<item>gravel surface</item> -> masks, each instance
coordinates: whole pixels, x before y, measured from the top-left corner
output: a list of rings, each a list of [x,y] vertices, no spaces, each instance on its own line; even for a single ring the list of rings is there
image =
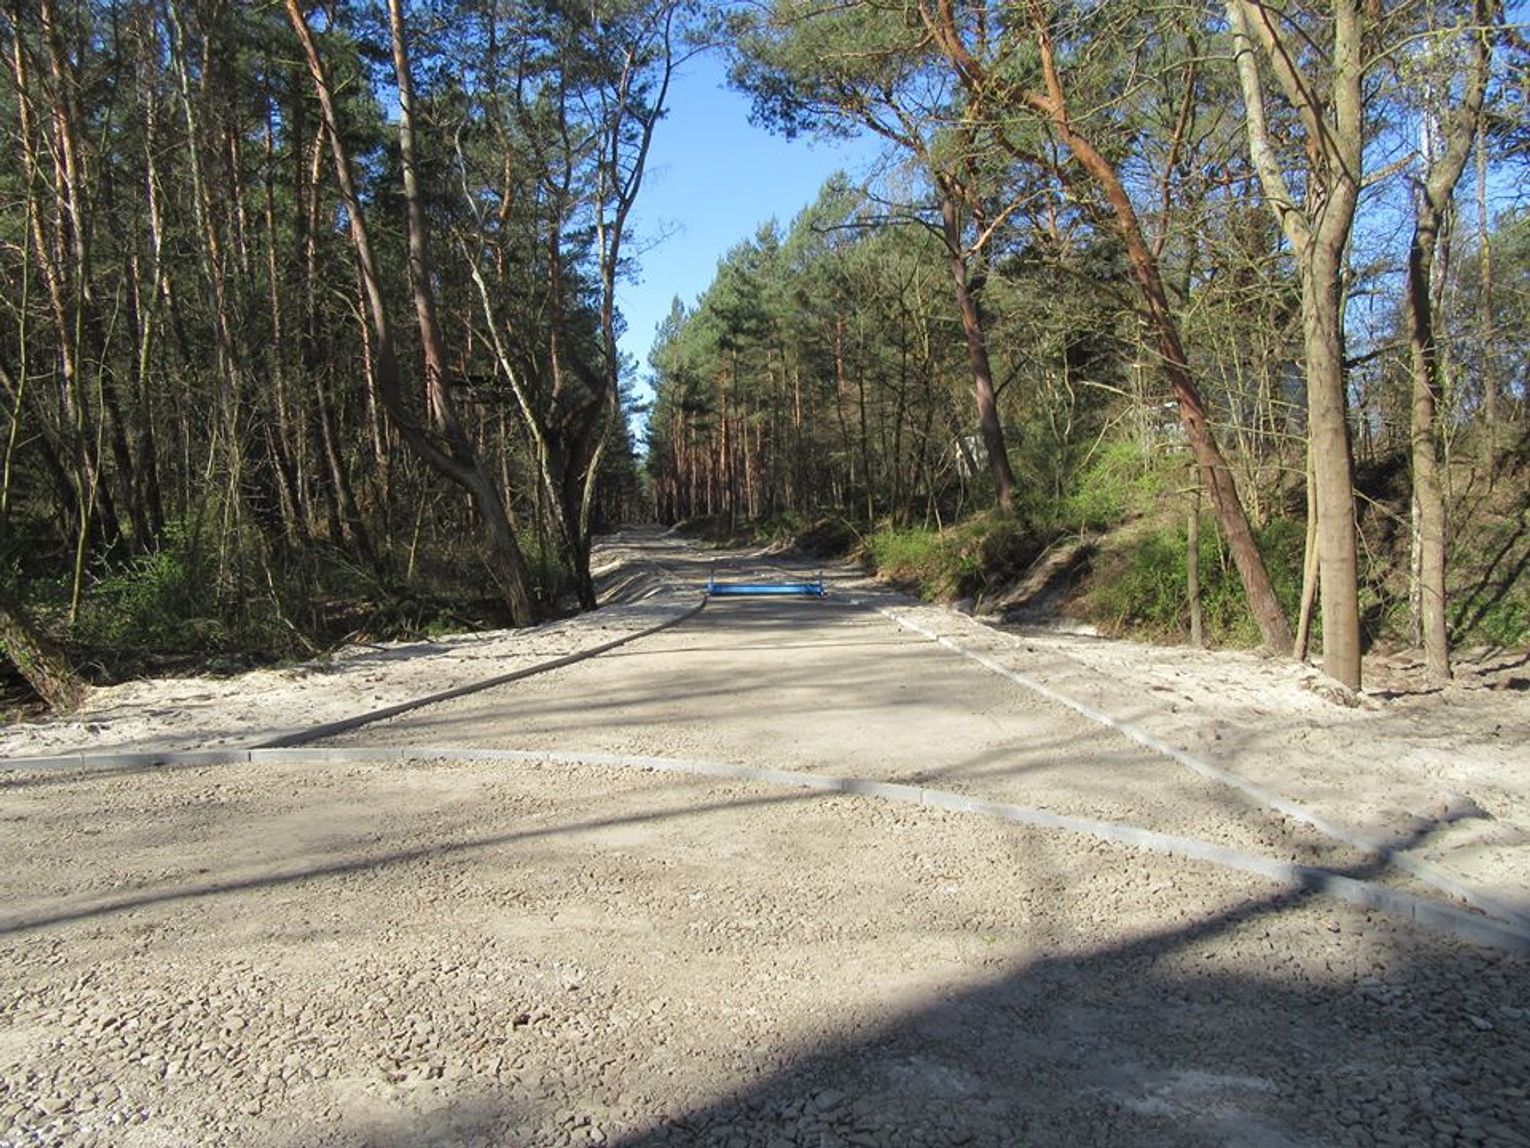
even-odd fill
[[[504,1145],[1529,1144],[1530,966],[1317,899],[1283,898],[1216,869],[970,818],[846,797],[589,767],[411,763],[178,770],[142,775],[11,774],[2,795],[6,829],[0,896],[0,1144]]]
[[[1347,696],[1312,667],[1246,652],[1156,646],[1034,630],[1008,631],[939,607],[877,593],[874,603],[889,616],[1026,678],[1320,815],[1347,834],[1431,867],[1530,923],[1530,778],[1525,747],[1530,743],[1530,679],[1524,676],[1530,654],[1508,650],[1456,651],[1456,682],[1444,689],[1427,686],[1415,654],[1373,654],[1366,659],[1367,692]]]
[[[211,767],[71,772],[0,769],[0,1146],[687,1145],[836,1148],[918,1145],[1495,1145],[1530,1146],[1530,957],[1481,949],[1316,895],[1286,892],[1239,873],[1076,836],[860,797],[594,765],[446,760],[349,763],[313,759]],[[967,624],[840,577],[829,601],[716,601],[694,620],[586,662],[371,726],[327,745],[486,748],[698,758],[910,783],[1219,842],[1247,852],[1395,881],[1380,864],[906,631],[868,607],[887,604],[953,634]],[[160,727],[191,745],[200,721],[221,745],[343,711],[345,699],[432,692],[475,669],[480,676],[556,654],[682,611],[706,557],[642,536],[605,573],[643,606],[533,634],[357,655],[304,679],[302,707],[263,691],[251,726],[218,711],[187,725],[171,705],[142,724],[128,706],[114,724],[144,745]],[[1122,673],[1113,697],[1083,660],[1041,669],[1107,692],[1089,700],[1159,721],[1140,670]],[[1206,665],[1175,656],[1173,706],[1193,712]],[[1238,677],[1226,694],[1285,696],[1273,670]],[[70,734],[47,728],[11,738],[27,746]],[[1515,873],[1512,841],[1491,872]],[[1330,705],[1303,692],[1293,713]],[[757,555],[757,571],[790,571]]]
[[[854,599],[790,602],[718,599],[698,617],[631,647],[502,689],[489,690],[365,728],[324,744],[359,746],[375,744],[573,750],[706,759],[923,785],[1067,815],[1146,826],[1300,863],[1361,872],[1367,864],[1364,855],[1041,698],[892,624]]]

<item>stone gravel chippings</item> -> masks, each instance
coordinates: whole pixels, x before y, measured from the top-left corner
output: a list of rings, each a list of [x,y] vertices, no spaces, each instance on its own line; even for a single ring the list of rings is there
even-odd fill
[[[353,763],[313,759],[214,767],[49,773],[0,768],[0,1146],[201,1146],[882,1148],[1021,1145],[1282,1148],[1481,1145],[1530,1148],[1530,957],[1489,951],[1318,896],[1291,894],[1238,873],[1074,835],[847,795],[587,765],[454,759]],[[839,593],[804,610],[736,603],[592,661],[400,717],[339,739],[346,746],[445,746],[699,758],[915,784],[1148,828],[1399,884],[1376,862],[905,633]],[[665,539],[637,540],[629,596],[695,585],[707,559]],[[562,633],[492,641],[505,658],[590,638],[581,627],[637,622],[600,613]],[[409,667],[414,650],[362,654]],[[350,710],[317,679],[315,700]],[[252,735],[236,712],[225,737]],[[261,710],[257,724],[305,719]],[[459,642],[464,659],[492,647]]]
[[[724,1148],[988,1145],[1530,1145],[1530,960],[1474,948],[1322,899],[1287,896],[1232,873],[1075,837],[852,797],[587,766],[404,762],[221,767],[129,773],[0,775],[0,1145],[373,1145],[708,1145]]]

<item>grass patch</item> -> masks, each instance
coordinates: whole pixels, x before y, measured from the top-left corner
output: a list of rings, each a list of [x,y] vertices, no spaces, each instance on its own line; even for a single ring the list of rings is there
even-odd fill
[[[1453,583],[1449,606],[1450,629],[1453,642],[1460,645],[1480,645],[1515,647],[1530,641],[1530,540],[1509,536],[1488,539],[1496,547],[1485,556],[1471,555],[1471,561],[1452,567]]]
[[[912,591],[929,600],[946,600],[958,596],[961,583],[974,569],[959,556],[940,531],[923,528],[894,529],[885,528],[874,532],[867,542],[868,555],[876,573],[901,588]]]

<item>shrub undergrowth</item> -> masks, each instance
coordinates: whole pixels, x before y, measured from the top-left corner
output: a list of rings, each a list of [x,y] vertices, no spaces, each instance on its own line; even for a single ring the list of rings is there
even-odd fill
[[[1183,641],[1190,631],[1190,608],[1187,586],[1189,544],[1187,525],[1181,523],[1142,530],[1112,546],[1100,563],[1084,602],[1089,618],[1107,632],[1164,641]],[[1199,574],[1204,635],[1209,644],[1252,647],[1262,638],[1250,613],[1240,577],[1211,515],[1202,517],[1199,551]],[[1260,550],[1278,597],[1290,618],[1299,606],[1304,530],[1301,523],[1278,518],[1257,533]]]
[[[1104,444],[1081,474],[1076,489],[1061,502],[1055,512],[1061,524],[1067,528],[1094,531],[1110,529],[1130,519],[1151,514],[1172,484],[1175,471],[1183,469],[1183,462],[1177,456],[1146,452],[1134,441],[1124,440]]]
[[[1019,522],[996,513],[981,514],[944,530],[916,527],[899,529],[887,525],[873,532],[866,542],[866,555],[877,572],[895,584],[917,591],[921,597],[933,600],[951,600],[971,596],[1017,576],[1042,548],[1040,535]]]
[[[1451,556],[1450,630],[1456,643],[1511,647],[1530,640],[1530,510],[1521,505],[1518,514],[1505,514],[1483,527],[1475,537],[1457,543]]]
[[[509,624],[505,605],[472,544],[425,548],[406,579],[407,555],[402,549],[372,568],[324,542],[312,540],[276,551],[252,531],[236,531],[214,543],[188,527],[176,524],[165,531],[156,550],[124,559],[100,560],[92,569],[77,618],[64,636],[80,662],[107,680],[165,665],[188,665],[213,671],[312,656],[346,639],[381,640],[427,637]],[[570,592],[571,580],[559,554],[530,537],[521,540],[535,596],[554,604]],[[65,580],[30,584],[32,602],[63,633],[69,592]]]

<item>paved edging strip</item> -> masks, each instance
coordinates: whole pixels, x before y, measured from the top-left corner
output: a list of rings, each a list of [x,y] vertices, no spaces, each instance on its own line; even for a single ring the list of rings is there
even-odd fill
[[[118,770],[206,766],[249,763],[251,750],[236,748],[202,750],[95,751],[78,751],[62,754],[26,757],[0,758],[0,772],[29,770],[42,771],[75,769],[82,770]]]
[[[0,758],[0,769],[141,768],[170,765],[177,766],[213,765],[249,762],[248,751],[297,747],[316,740],[339,735],[391,717],[575,664],[642,638],[654,635],[697,616],[707,604],[705,595],[699,603],[658,624],[558,658],[340,720],[290,731],[240,748],[175,751],[114,751],[98,753],[87,751],[26,757]]]
[[[568,764],[640,769],[851,795],[999,820],[1040,829],[1071,832],[1119,846],[1193,860],[1251,875],[1291,889],[1319,892],[1358,907],[1404,917],[1425,928],[1480,945],[1517,952],[1530,952],[1530,929],[1326,870],[1245,853],[1216,843],[1117,823],[1063,815],[1028,807],[992,802],[952,792],[905,784],[693,759],[542,750],[527,751],[441,747],[257,747],[244,749],[122,754],[78,754],[50,758],[14,759],[0,764],[0,769],[186,767],[240,764],[348,763],[414,761],[467,761]]]
[[[350,732],[367,725],[425,707],[486,690],[575,664],[642,638],[656,634],[690,619],[706,607],[704,595],[700,603],[659,624],[552,660],[348,718],[291,732],[253,744],[250,749],[270,749],[300,746],[313,741]]]
[[[1283,797],[1243,777],[1201,759],[1139,728],[1102,712],[986,655],[966,648],[953,639],[944,637],[882,605],[871,607],[896,624],[986,668],[1043,697],[1115,731],[1147,749],[1167,757],[1205,777],[1238,790],[1263,806],[1307,825],[1366,854],[1383,858],[1386,862],[1442,892],[1530,935],[1530,918],[1485,895],[1431,865],[1354,832],[1300,804]]]

